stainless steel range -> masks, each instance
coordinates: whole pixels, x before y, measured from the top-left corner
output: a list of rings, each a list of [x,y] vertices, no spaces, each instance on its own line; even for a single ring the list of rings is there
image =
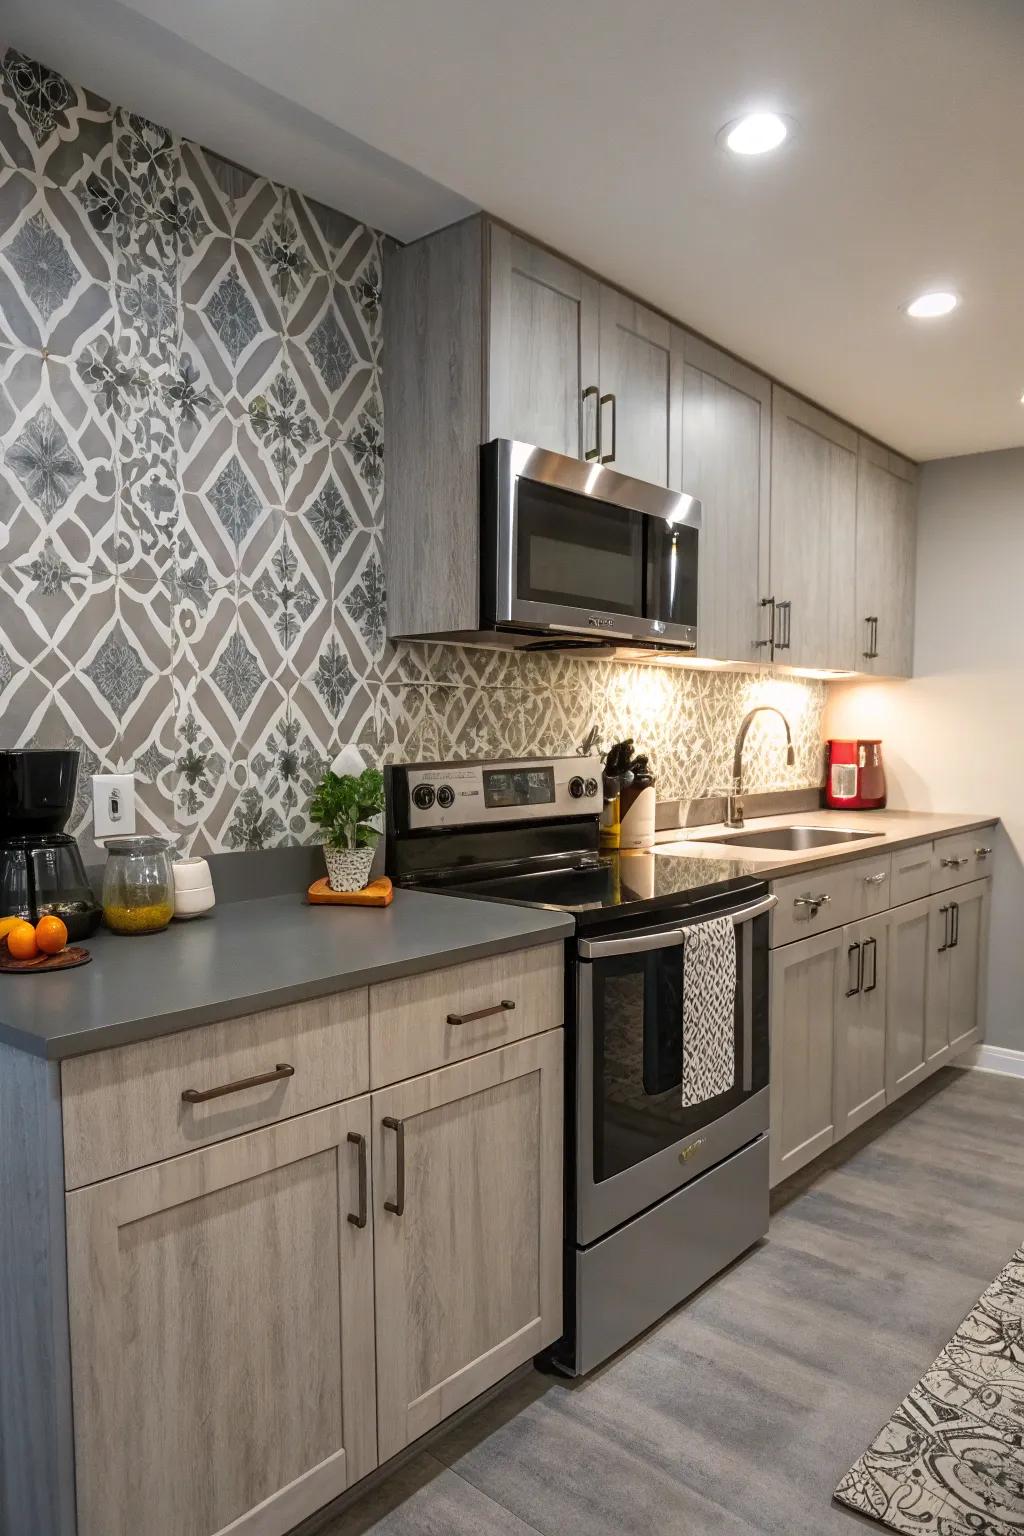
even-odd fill
[[[387,869],[397,883],[457,895],[555,908],[574,915],[576,932],[566,944],[566,1332],[546,1357],[567,1374],[584,1374],[633,1338],[763,1236],[768,1226],[769,912],[774,901],[765,882],[743,873],[736,862],[648,853],[600,853],[601,760],[578,757],[392,766],[387,771]],[[730,1087],[701,1103],[683,1103],[684,931],[692,925],[727,914],[735,925],[737,974],[734,1007],[735,1073]]]

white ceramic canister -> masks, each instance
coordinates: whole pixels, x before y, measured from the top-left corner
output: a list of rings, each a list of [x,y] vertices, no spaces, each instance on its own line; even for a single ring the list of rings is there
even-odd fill
[[[209,864],[204,857],[192,857],[174,861],[171,865],[174,883],[174,917],[182,919],[191,918],[212,910],[215,904],[215,896]]]

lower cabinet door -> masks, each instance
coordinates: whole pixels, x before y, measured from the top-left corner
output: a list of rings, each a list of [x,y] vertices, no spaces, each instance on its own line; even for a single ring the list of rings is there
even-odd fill
[[[373,1114],[378,1412],[378,1445],[382,1462],[532,1356],[562,1333],[562,1209],[563,1033],[557,1029],[373,1093]]]
[[[949,1056],[949,1021],[951,942],[953,925],[953,903],[948,892],[931,897],[929,913],[928,960],[925,1024],[925,1055],[927,1074],[943,1065]]]
[[[842,978],[837,1016],[835,1077],[835,1136],[837,1140],[857,1128],[884,1107],[886,1100],[885,1078],[887,973],[889,914],[847,926],[843,932],[847,970]]]
[[[775,949],[772,954],[772,1005],[770,1078],[771,1182],[773,1186],[806,1164],[832,1144],[835,1138],[834,1103],[834,1050],[840,986],[844,986],[846,949],[841,928]]]
[[[370,1100],[366,1095],[73,1192],[67,1196],[68,1260],[79,1536],[280,1536],[376,1466],[372,1224],[368,1213]]]
[[[926,898],[892,909],[889,915],[887,1020],[886,1031],[886,1100],[891,1103],[925,1077],[929,1070],[926,1047],[926,1033],[929,1011],[930,973],[932,969],[932,899]]]
[[[946,893],[954,898],[952,918],[952,945],[949,951],[949,987],[948,1032],[950,1058],[956,1057],[981,1039],[990,895],[990,883],[982,880]]]

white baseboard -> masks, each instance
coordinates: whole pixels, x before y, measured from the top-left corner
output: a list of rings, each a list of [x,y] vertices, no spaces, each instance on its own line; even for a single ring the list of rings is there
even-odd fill
[[[960,1057],[956,1065],[994,1073],[1016,1077],[1024,1077],[1024,1051],[983,1044]]]

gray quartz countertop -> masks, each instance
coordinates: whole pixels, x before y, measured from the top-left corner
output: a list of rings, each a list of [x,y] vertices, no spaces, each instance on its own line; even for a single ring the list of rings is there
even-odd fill
[[[85,943],[94,959],[84,967],[47,974],[0,974],[0,1042],[40,1056],[58,1060],[292,1002],[559,939],[573,932],[573,919],[560,913],[398,890],[387,909],[310,907],[299,894],[225,904],[206,917],[171,924],[163,933],[142,937],[118,936],[102,931]]]

